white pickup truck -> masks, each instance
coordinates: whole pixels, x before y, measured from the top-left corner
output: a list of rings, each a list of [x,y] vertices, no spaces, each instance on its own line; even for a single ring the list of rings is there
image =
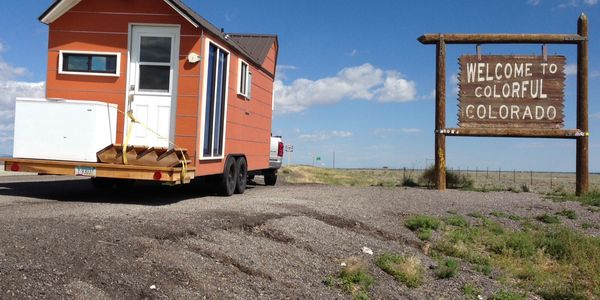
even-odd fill
[[[265,184],[272,186],[276,184],[277,178],[277,173],[278,169],[282,166],[284,150],[284,144],[281,136],[271,136],[270,141],[270,150],[269,169],[265,169],[254,173],[255,174],[249,173],[248,176],[248,180],[253,180],[255,175],[263,175]]]

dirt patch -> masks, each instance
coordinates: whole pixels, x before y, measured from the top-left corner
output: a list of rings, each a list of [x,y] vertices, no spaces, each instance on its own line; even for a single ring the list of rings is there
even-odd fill
[[[138,200],[116,198],[108,193],[96,193],[87,181],[75,180],[35,182],[39,177],[0,177],[0,292],[1,298],[96,299],[156,299],[160,298],[227,299],[344,299],[350,296],[341,289],[324,285],[323,280],[341,271],[341,262],[350,257],[361,256],[375,281],[368,291],[370,297],[377,299],[401,298],[410,299],[448,298],[459,299],[464,298],[463,287],[472,283],[486,298],[502,288],[513,288],[472,269],[468,263],[462,264],[458,276],[446,279],[437,279],[434,268],[440,263],[423,253],[421,241],[403,225],[407,217],[418,214],[430,215],[442,218],[455,214],[463,215],[474,224],[480,222],[476,214],[516,228],[526,221],[544,227],[535,217],[544,214],[554,214],[568,209],[576,213],[576,219],[559,216],[562,225],[594,237],[600,234],[600,212],[574,202],[555,203],[533,193],[483,193],[452,191],[442,192],[418,189],[363,187],[334,187],[318,185],[280,185],[273,187],[256,186],[244,194],[226,198],[207,195],[195,195],[192,188],[139,188],[130,193]],[[408,288],[374,265],[378,256],[388,252],[418,257],[425,267],[423,285],[418,288]],[[363,247],[371,249],[374,255],[363,253]]]

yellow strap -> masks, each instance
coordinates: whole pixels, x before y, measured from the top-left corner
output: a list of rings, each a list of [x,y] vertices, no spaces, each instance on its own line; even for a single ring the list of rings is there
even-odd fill
[[[167,140],[169,144],[176,148],[180,148],[174,143],[169,139],[162,136],[157,132],[148,127],[147,125],[141,122],[134,116],[132,111],[130,109],[126,114],[130,120],[130,123],[127,130],[127,134],[125,138],[122,152],[123,162],[126,166],[128,164],[127,157],[127,149],[132,132],[133,124],[136,123],[140,125],[160,138]],[[181,183],[184,183],[184,179],[186,178],[187,174],[187,162],[184,151],[180,150],[182,157],[182,161],[181,179]],[[117,110],[122,113],[125,114],[122,110]]]

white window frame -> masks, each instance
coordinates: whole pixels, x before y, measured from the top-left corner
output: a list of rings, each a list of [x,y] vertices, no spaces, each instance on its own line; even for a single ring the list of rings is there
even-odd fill
[[[231,64],[231,53],[224,46],[217,42],[205,37],[204,47],[205,51],[203,71],[203,89],[201,107],[202,111],[201,116],[201,124],[200,128],[201,138],[201,142],[198,146],[199,160],[220,160],[225,158],[226,154],[227,119],[229,98],[229,84]],[[222,142],[223,147],[221,156],[204,156],[204,137],[206,119],[205,121],[206,112],[204,110],[206,107],[207,95],[206,91],[207,91],[208,80],[207,76],[208,72],[210,44],[212,44],[219,48],[220,51],[227,53],[227,68],[225,82],[225,95],[223,123],[224,124]],[[214,127],[215,119],[213,115],[213,129]],[[214,136],[213,138],[213,144],[214,142]]]
[[[252,99],[251,98],[252,80],[252,73],[250,69],[250,64],[240,58],[238,60],[238,81],[237,85],[238,95],[242,96],[248,100]],[[242,66],[246,64],[246,72],[242,72]],[[242,90],[242,82],[246,82],[244,86],[245,90]]]
[[[59,51],[58,73],[68,75],[82,75],[93,76],[116,77],[120,77],[121,59],[121,52],[107,52],[85,51],[79,51],[63,50]],[[82,54],[87,55],[110,56],[116,56],[116,69],[115,73],[106,73],[90,72],[86,72],[68,71],[63,69],[64,58],[64,54]]]

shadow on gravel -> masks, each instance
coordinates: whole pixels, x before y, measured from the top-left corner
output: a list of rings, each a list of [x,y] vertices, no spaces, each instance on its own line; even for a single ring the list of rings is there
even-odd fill
[[[114,189],[110,190],[100,190],[93,187],[89,179],[68,179],[64,180],[27,182],[0,182],[0,195],[33,198],[37,199],[70,202],[99,203],[127,204],[151,206],[156,206],[169,205],[182,201],[191,199],[217,195],[216,190],[207,184],[200,182],[193,182],[189,184],[174,186],[165,186],[152,182],[136,182],[134,186],[123,190]],[[253,189],[254,185],[248,185],[247,190]]]

